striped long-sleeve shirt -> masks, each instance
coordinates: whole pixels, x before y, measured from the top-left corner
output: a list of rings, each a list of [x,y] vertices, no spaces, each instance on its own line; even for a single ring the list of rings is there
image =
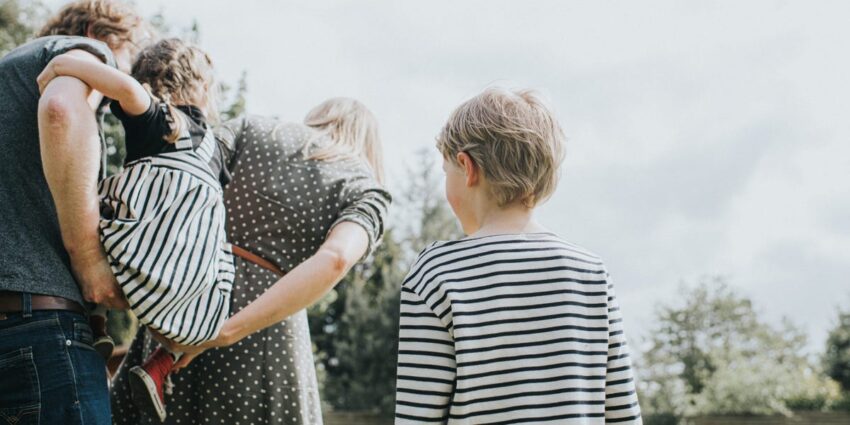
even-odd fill
[[[402,285],[396,412],[396,423],[506,424],[527,423],[599,424],[608,423],[641,424],[634,380],[619,307],[604,265],[596,256],[549,233],[488,236],[434,244],[421,253]]]

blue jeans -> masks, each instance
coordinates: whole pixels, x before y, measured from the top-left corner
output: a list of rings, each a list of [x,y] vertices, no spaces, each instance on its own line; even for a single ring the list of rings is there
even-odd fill
[[[24,312],[0,314],[0,425],[55,424],[111,424],[111,417],[105,362],[92,347],[92,332],[85,315],[68,311],[32,311],[29,307],[28,294],[24,294]]]

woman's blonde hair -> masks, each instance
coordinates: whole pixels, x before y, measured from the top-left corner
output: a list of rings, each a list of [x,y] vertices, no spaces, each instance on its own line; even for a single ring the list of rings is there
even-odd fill
[[[80,0],[64,6],[60,11],[50,18],[38,33],[39,37],[52,35],[85,36],[91,35],[95,38],[106,43],[112,48],[120,47],[123,43],[128,42],[138,45],[144,33],[141,29],[149,30],[144,24],[142,19],[130,5],[119,1],[111,0]]]
[[[454,111],[437,138],[437,146],[446,160],[457,163],[457,153],[464,152],[468,154],[476,166],[480,167],[489,185],[491,194],[500,207],[519,201],[527,207],[531,208],[544,201],[552,194],[558,183],[558,170],[563,158],[564,135],[555,117],[539,96],[533,90],[510,90],[498,88],[489,88],[463,104]]]
[[[159,41],[143,49],[138,55],[130,74],[146,87],[154,98],[169,104],[174,124],[172,131],[165,139],[173,143],[179,137],[181,129],[186,125],[181,115],[173,111],[173,107],[179,105],[203,106],[206,118],[214,124],[218,119],[217,101],[218,97],[218,87],[215,81],[213,64],[210,56],[198,47],[177,38],[168,38]]]
[[[305,146],[304,151],[308,158],[322,160],[341,159],[349,157],[362,158],[369,164],[378,182],[383,183],[384,176],[383,171],[382,148],[378,132],[378,126],[376,118],[362,103],[354,99],[341,97],[326,100],[311,110],[305,118],[304,124],[319,131]],[[329,138],[332,143],[312,150],[315,142],[325,137]]]

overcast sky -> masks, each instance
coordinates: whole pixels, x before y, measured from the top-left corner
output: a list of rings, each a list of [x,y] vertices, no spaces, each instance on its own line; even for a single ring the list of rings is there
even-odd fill
[[[416,150],[433,146],[434,137],[454,107],[490,84],[537,88],[549,98],[569,139],[561,186],[540,212],[539,219],[556,233],[603,256],[614,277],[631,338],[637,340],[650,329],[654,304],[674,301],[680,282],[695,282],[700,276],[722,274],[772,320],[786,315],[810,333],[810,350],[820,352],[839,305],[850,306],[850,89],[849,2],[725,1],[664,2],[480,1],[317,1],[225,0],[187,1],[145,0],[136,3],[146,16],[162,11],[173,27],[189,27],[194,19],[200,24],[202,45],[213,57],[224,80],[232,83],[248,71],[248,111],[300,121],[310,107],[331,96],[352,96],[366,103],[379,117],[391,179],[402,180]]]

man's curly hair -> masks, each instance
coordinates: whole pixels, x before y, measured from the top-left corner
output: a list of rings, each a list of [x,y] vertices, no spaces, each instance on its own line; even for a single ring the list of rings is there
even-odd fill
[[[106,43],[112,48],[118,47],[125,42],[140,44],[136,38],[140,36],[138,30],[143,24],[143,20],[130,5],[116,0],[79,0],[65,6],[47,22],[38,34],[39,37],[53,35],[82,36],[90,36]]]

